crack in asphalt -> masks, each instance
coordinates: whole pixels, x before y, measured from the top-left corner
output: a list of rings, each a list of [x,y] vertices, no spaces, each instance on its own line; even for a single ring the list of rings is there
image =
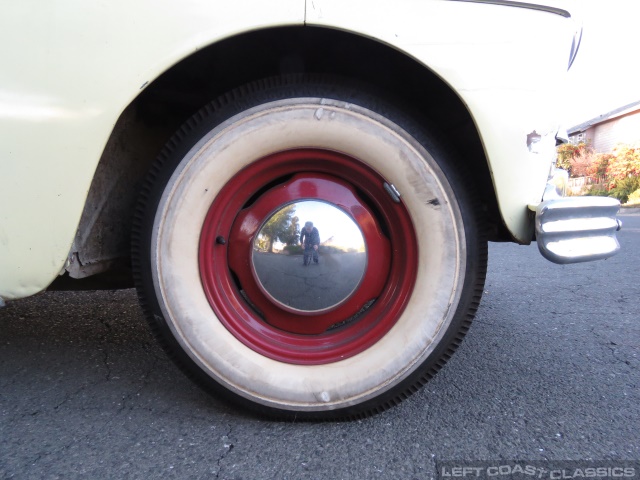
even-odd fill
[[[105,367],[106,370],[105,379],[107,382],[110,381],[111,377],[111,369],[109,365],[109,348],[105,348],[103,354],[103,363]]]
[[[216,463],[218,470],[215,476],[216,479],[219,479],[222,472],[222,462],[231,452],[234,448],[234,444],[230,441],[230,436],[233,430],[233,427],[229,426],[228,431],[222,436],[223,442],[224,451],[217,460]]]
[[[638,367],[632,364],[629,360],[625,360],[619,357],[618,354],[618,350],[613,346],[617,346],[617,344],[613,342],[609,342],[611,343],[606,347],[611,351],[612,355],[614,358],[618,363],[622,363],[626,365],[632,369],[637,370]]]
[[[118,410],[106,420],[102,426],[96,429],[99,431],[106,429],[113,421],[117,417],[127,408],[126,403],[142,391],[149,383],[149,378],[157,365],[159,360],[157,356],[154,355],[153,361],[149,368],[145,372],[142,376],[142,384],[133,392],[124,396],[123,395],[122,404]],[[66,395],[64,400],[54,407],[54,410],[56,410],[82,391],[89,387],[102,383],[100,381],[84,385],[80,388],[72,393]],[[62,446],[55,451],[63,452],[69,449],[78,442],[73,441]],[[38,455],[32,463],[34,464],[38,462],[43,456],[51,453],[46,452]],[[84,436],[85,441],[91,438],[92,433],[91,433]],[[106,382],[110,381],[110,375],[107,375]],[[34,415],[40,413],[40,411],[36,411],[30,415]]]
[[[116,414],[117,416],[127,408],[127,402],[131,400],[137,396],[148,386],[150,377],[157,365],[159,360],[155,355],[151,364],[147,370],[142,374],[141,379],[141,383],[137,389],[128,394],[125,394],[122,398],[122,403]],[[134,408],[131,406],[130,410]]]
[[[93,382],[87,383],[81,386],[77,389],[70,393],[67,393],[62,401],[61,401],[54,406],[53,409],[55,411],[59,410],[63,405],[75,397],[80,393],[88,388],[99,384],[102,381]]]
[[[596,331],[595,326],[589,330],[592,334],[601,340],[607,342],[603,345],[609,349],[613,357],[617,363],[623,364],[634,370],[638,370],[638,366],[635,365],[629,360],[619,357],[620,353],[618,348],[619,344],[604,336],[597,332]],[[633,346],[623,345],[629,347],[633,348]]]

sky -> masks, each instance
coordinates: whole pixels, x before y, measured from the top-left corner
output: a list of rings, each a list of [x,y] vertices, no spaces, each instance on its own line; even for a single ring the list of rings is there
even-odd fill
[[[582,18],[584,31],[579,53],[569,73],[567,104],[565,111],[565,126],[571,127],[627,104],[640,100],[640,0],[578,0],[576,14]]]
[[[364,242],[362,234],[352,219],[346,214],[340,210],[326,203],[318,201],[304,201],[296,203],[296,214],[299,218],[300,226],[302,228],[306,221],[312,221],[319,232],[321,242],[327,241],[330,237],[334,237],[333,242],[338,245],[350,248],[359,249]]]
[[[295,215],[298,216],[300,228],[302,229],[306,221],[311,221],[318,230],[321,243],[331,240],[331,244],[338,247],[349,248],[357,250],[364,251],[365,245],[363,236],[359,228],[353,219],[343,211],[325,202],[312,200],[295,202]],[[279,250],[285,246],[280,242],[275,242],[275,245]]]

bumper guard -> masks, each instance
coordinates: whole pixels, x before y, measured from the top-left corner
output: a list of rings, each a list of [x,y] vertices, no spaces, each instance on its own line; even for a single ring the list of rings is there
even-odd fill
[[[547,186],[543,200],[535,209],[535,222],[536,238],[540,252],[544,257],[552,262],[560,264],[576,263],[608,258],[616,254],[621,249],[615,234],[623,226],[616,216],[620,208],[620,202],[614,198],[589,196],[581,197],[563,197],[558,194],[559,188],[558,182],[551,181]]]

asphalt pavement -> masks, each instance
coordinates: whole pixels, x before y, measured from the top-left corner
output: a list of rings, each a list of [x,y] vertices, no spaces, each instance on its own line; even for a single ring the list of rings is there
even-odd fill
[[[92,292],[47,292],[0,309],[0,478],[39,479],[75,478],[188,479],[431,479],[443,462],[489,460],[502,463],[509,461],[605,460],[612,462],[640,459],[640,291],[640,216],[637,211],[624,211],[620,240],[623,252],[609,260],[568,266],[554,265],[541,258],[535,245],[492,244],[485,293],[474,324],[457,353],[432,381],[398,407],[366,420],[337,423],[288,423],[267,421],[249,416],[205,394],[172,365],[150,335],[133,290]]]
[[[366,268],[367,259],[365,253],[354,253],[320,254],[317,264],[309,259],[309,265],[303,265],[303,255],[288,255],[254,252],[253,260],[257,276],[265,291],[283,305],[300,310],[307,311],[320,310],[331,307],[341,302],[351,294],[358,285]]]

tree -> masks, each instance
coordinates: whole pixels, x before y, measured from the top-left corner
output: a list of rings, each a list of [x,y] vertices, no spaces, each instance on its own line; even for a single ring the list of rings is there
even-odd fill
[[[618,144],[613,151],[613,156],[609,160],[607,168],[607,174],[613,184],[617,180],[621,180],[630,177],[636,177],[640,176],[640,147],[622,144]]]
[[[612,157],[608,160],[607,173],[609,184],[609,195],[619,199],[622,203],[626,203],[630,195],[640,188],[640,146],[632,146],[623,144],[619,144],[614,148]]]
[[[557,165],[569,172],[570,176],[574,177],[587,176],[588,172],[595,160],[595,153],[593,149],[588,143],[582,142],[576,144],[564,144],[557,147],[558,159]]]
[[[273,252],[273,246],[274,242],[279,241],[288,245],[295,245],[298,241],[300,232],[298,216],[294,216],[295,210],[295,204],[291,204],[278,211],[267,221],[258,234],[255,242],[257,247],[269,252]]]
[[[582,149],[570,160],[571,168],[571,176],[576,177],[583,177],[588,176],[588,173],[591,168],[593,164],[595,159],[595,155],[593,151],[590,147]]]
[[[594,161],[591,165],[587,170],[587,175],[598,179],[598,181],[602,181],[607,176],[607,170],[609,162],[615,155],[608,153],[597,154]]]
[[[299,218],[298,216],[292,216],[288,225],[279,237],[280,241],[284,243],[288,246],[292,246],[298,244],[300,235]]]

